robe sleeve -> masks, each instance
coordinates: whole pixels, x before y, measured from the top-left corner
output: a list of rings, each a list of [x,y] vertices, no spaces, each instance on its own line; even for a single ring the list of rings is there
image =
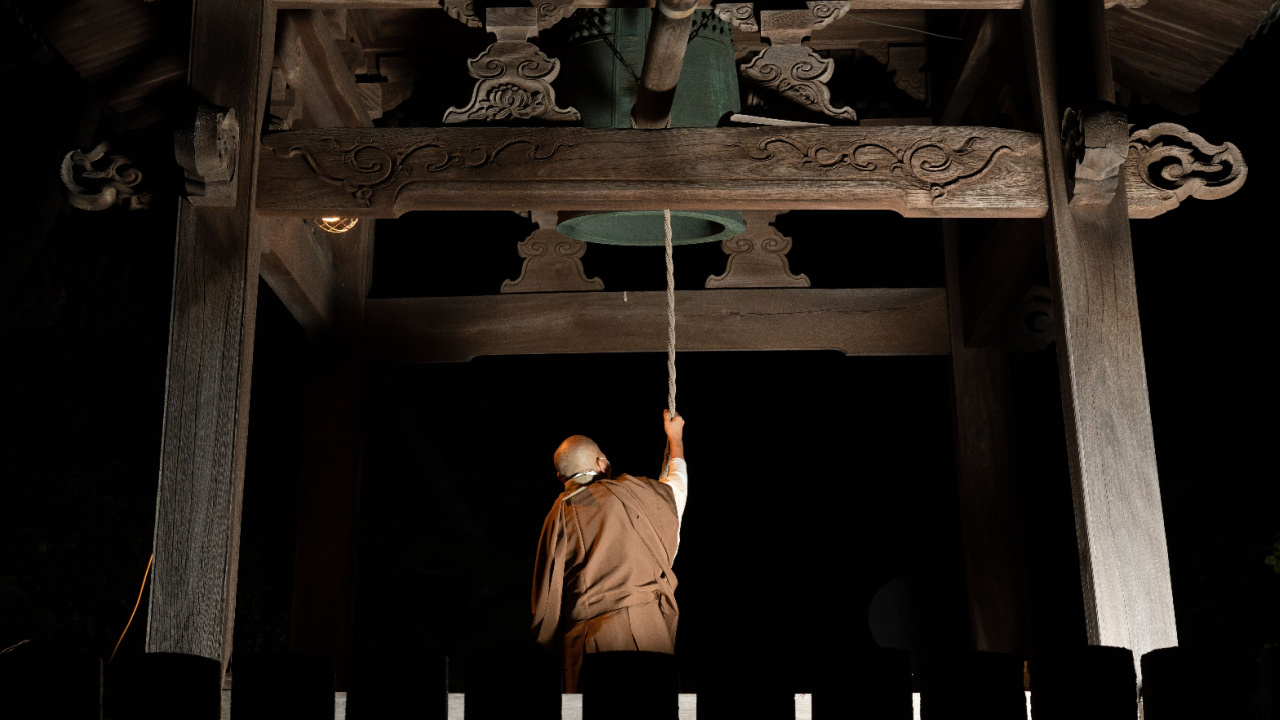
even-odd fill
[[[688,488],[688,475],[687,464],[683,458],[673,458],[670,462],[667,475],[660,478],[660,482],[666,484],[672,489],[676,507],[677,519],[677,533],[676,546],[672,555],[673,560],[679,546],[683,513],[687,502]]]
[[[537,643],[549,648],[554,648],[561,612],[566,546],[564,508],[564,501],[560,498],[545,519],[538,546],[534,570],[532,600],[533,620],[531,632]]]

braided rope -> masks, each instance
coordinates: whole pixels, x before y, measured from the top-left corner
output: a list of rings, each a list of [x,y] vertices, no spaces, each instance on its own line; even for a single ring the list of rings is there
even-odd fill
[[[672,245],[673,236],[670,210],[664,210],[663,214],[665,235],[664,240],[666,268],[668,315],[668,384],[669,398],[668,405],[671,417],[676,417],[676,369],[675,362],[676,342],[675,325],[676,321],[675,308],[673,252]]]

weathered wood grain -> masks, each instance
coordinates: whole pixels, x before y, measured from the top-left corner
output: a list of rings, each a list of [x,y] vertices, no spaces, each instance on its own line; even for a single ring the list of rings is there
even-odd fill
[[[1062,116],[1060,102],[1078,107],[1111,95],[1110,78],[1101,83],[1093,71],[1099,62],[1088,47],[1107,48],[1105,36],[1068,47],[1054,47],[1055,23],[1080,21],[1078,5],[1050,0],[1030,0],[1024,18],[1031,76],[1044,132],[1051,210],[1046,227],[1058,335],[1057,344],[1085,603],[1085,617],[1090,643],[1132,648],[1136,659],[1149,650],[1178,644],[1135,287],[1134,267],[1123,177],[1112,202],[1071,206],[1068,194],[1058,129]],[[1088,12],[1102,13],[1101,0],[1093,0]]]
[[[220,659],[225,667],[230,654],[235,605],[240,521],[259,260],[258,227],[254,216],[252,187],[259,146],[255,132],[241,132],[234,208],[197,207],[184,200],[179,211],[167,375],[146,649],[150,652],[179,652]],[[265,112],[275,12],[265,0],[196,0],[193,10],[189,82],[193,90],[215,105],[232,108],[252,128]]]
[[[951,347],[950,365],[959,507],[971,629],[975,649],[1026,656],[1031,641],[1025,555],[1015,461],[1008,357],[1001,347],[965,347],[962,303],[967,294],[962,287],[957,248],[956,220],[943,221]]]
[[[330,333],[334,327],[333,313],[339,281],[326,254],[317,242],[317,233],[321,231],[311,221],[297,218],[263,218],[260,275],[311,338]]]
[[[901,127],[747,128],[687,128],[651,131],[568,128],[498,128],[332,129],[275,133],[263,137],[265,148],[259,172],[259,209],[270,214],[308,216],[326,213],[365,217],[395,217],[412,210],[561,208],[581,211],[667,207],[674,209],[889,209],[910,217],[1042,217],[1046,209],[1042,152],[1038,135],[998,128],[905,126]]]
[[[482,355],[547,354],[665,351],[667,340],[665,292],[601,292],[368,300],[365,323],[368,353],[373,357],[397,363],[463,362]],[[849,355],[944,355],[950,351],[944,290],[940,289],[756,289],[679,291],[676,296],[678,351],[784,350],[836,350]]]
[[[293,10],[279,13],[278,42],[275,53],[275,63],[281,69],[283,77],[294,91],[300,117],[291,124],[294,129],[325,127],[369,127],[373,123],[359,96],[354,75],[338,51],[324,14],[319,10]]]

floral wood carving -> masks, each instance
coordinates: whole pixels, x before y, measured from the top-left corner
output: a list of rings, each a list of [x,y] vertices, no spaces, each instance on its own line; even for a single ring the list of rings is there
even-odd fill
[[[979,147],[986,144],[984,137],[970,136],[959,147],[950,148],[931,138],[920,139],[903,149],[871,139],[857,142],[842,148],[832,148],[822,143],[806,144],[784,135],[775,135],[764,139],[752,147],[733,142],[726,147],[740,147],[753,160],[768,162],[782,160],[781,152],[796,153],[798,163],[826,171],[846,168],[861,172],[882,174],[899,179],[911,187],[927,191],[934,201],[945,197],[950,188],[960,182],[980,176],[989,170],[995,158],[1003,151],[1014,152],[1010,146],[1002,144],[990,149],[982,162],[969,162],[969,157],[982,158]]]
[[[499,162],[499,156],[514,147],[527,145],[526,158],[533,161],[550,160],[562,148],[575,146],[569,143],[556,142],[549,149],[527,137],[516,136],[490,147],[475,145],[468,148],[448,145],[434,137],[398,148],[390,148],[380,142],[359,140],[345,149],[333,137],[325,138],[329,146],[324,155],[342,159],[339,163],[323,161],[305,147],[293,146],[283,153],[286,158],[302,157],[318,177],[331,184],[341,187],[366,207],[370,207],[377,193],[393,186],[398,190],[403,176],[419,171],[433,174],[454,168],[481,170]]]
[[[792,241],[770,225],[779,213],[773,211],[748,211],[744,213],[747,228],[738,235],[721,241],[722,249],[729,255],[724,274],[707,277],[705,288],[794,287],[810,287],[810,281],[804,274],[796,275],[791,273],[786,255],[792,245]]]
[[[1188,197],[1207,200],[1220,199],[1235,193],[1245,183],[1248,168],[1238,148],[1230,142],[1215,146],[1183,126],[1173,123],[1159,123],[1146,129],[1133,132],[1129,139],[1126,166],[1127,181],[1151,197],[1135,204],[1134,187],[1129,188],[1131,217],[1153,217],[1177,206]]]
[[[100,211],[117,205],[132,210],[149,208],[150,194],[138,191],[142,178],[141,172],[132,166],[132,160],[125,156],[111,153],[112,145],[105,141],[87,151],[73,150],[64,156],[61,166],[60,177],[66,190],[68,202],[74,207],[89,211]]]
[[[442,0],[441,6],[450,17],[461,22],[469,27],[481,28],[484,24],[476,14],[474,6],[474,0]]]
[[[788,45],[772,45],[765,48],[740,70],[741,74],[765,88],[773,90],[805,107],[832,117],[852,121],[857,119],[855,111],[849,107],[837,108],[832,105],[830,91],[826,84],[834,74],[834,61],[821,57],[803,44]]]
[[[1061,133],[1063,144],[1063,157],[1071,205],[1102,204],[1109,203],[1116,193],[1122,168],[1126,160],[1129,135],[1125,114],[1115,109],[1105,106],[1099,109],[1076,110],[1069,108],[1065,111]]]
[[[499,290],[503,293],[600,291],[604,289],[604,283],[598,278],[587,278],[581,260],[586,250],[586,242],[563,235],[557,231],[557,213],[553,211],[532,211],[532,219],[540,227],[518,245],[518,251],[521,257],[525,258],[520,275],[516,280],[504,280]]]
[[[469,61],[469,74],[478,80],[469,104],[465,108],[451,107],[444,115],[444,123],[457,123],[473,121],[545,120],[555,122],[579,122],[581,117],[575,108],[558,108],[551,83],[559,74],[560,60],[550,58],[528,41],[507,41],[499,40],[491,45],[479,56]]]
[[[752,33],[758,33],[760,29],[755,13],[754,3],[749,2],[721,3],[713,7],[718,18],[745,32]]]

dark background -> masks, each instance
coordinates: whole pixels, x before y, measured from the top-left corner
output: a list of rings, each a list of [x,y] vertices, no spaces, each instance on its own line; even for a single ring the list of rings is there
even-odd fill
[[[141,213],[75,211],[51,195],[61,154],[97,139],[80,121],[95,93],[7,11],[2,26],[8,89],[9,186],[0,255],[0,405],[7,420],[0,438],[0,649],[25,639],[65,643],[107,657],[129,618],[150,551],[164,390],[175,198],[159,190],[154,209]],[[681,354],[679,408],[686,416],[691,492],[679,558],[680,654],[687,683],[743,645],[785,662],[797,692],[826,654],[867,643],[866,604],[882,583],[900,576],[924,577],[937,586],[949,643],[966,639],[946,358],[847,358],[832,352]],[[365,367],[366,409],[357,621],[357,642],[442,646],[455,662],[454,687],[463,686],[466,651],[507,642],[525,631],[534,545],[544,516],[559,490],[549,457],[561,438],[579,432],[598,439],[619,471],[656,475],[661,453],[666,359],[660,354],[480,358],[461,365]],[[1277,261],[1275,115],[1280,38],[1273,32],[1247,45],[1204,89],[1203,112],[1181,119],[1151,104],[1128,109],[1133,123],[1178,120],[1213,142],[1234,141],[1255,170],[1242,190],[1224,201],[1189,201],[1161,218],[1132,223],[1148,377],[1180,641],[1195,644],[1234,639],[1255,648],[1280,642],[1280,577],[1263,561],[1280,538],[1273,302]],[[260,286],[235,642],[237,650],[288,649],[305,339],[279,300]],[[1026,527],[1035,643],[1083,643],[1082,604],[1054,347],[1012,358],[1018,467]],[[514,246],[532,226],[511,213],[423,213],[378,223],[373,296],[490,294],[520,270]],[[944,283],[940,225],[882,213],[796,212],[781,216],[776,226],[795,240],[790,266],[820,287],[936,287]],[[661,250],[592,247],[583,262],[611,290],[659,289],[663,276]],[[678,285],[692,290],[724,266],[715,244],[677,249]],[[119,652],[142,652],[146,598]],[[165,146],[165,130],[151,131],[152,147]]]

